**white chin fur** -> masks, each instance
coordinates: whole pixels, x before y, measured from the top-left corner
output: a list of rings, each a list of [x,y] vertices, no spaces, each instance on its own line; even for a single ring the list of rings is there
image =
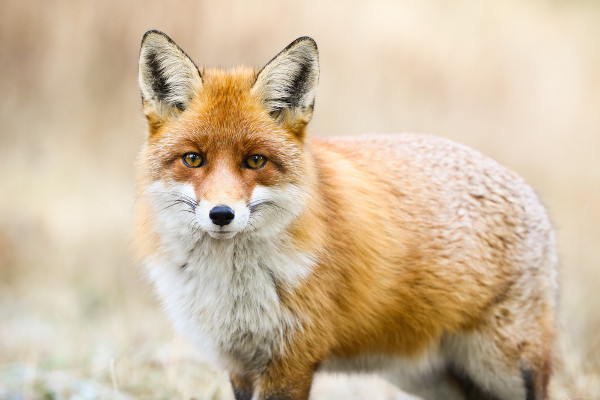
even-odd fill
[[[239,233],[238,231],[207,231],[207,232],[212,238],[217,239],[231,239]]]

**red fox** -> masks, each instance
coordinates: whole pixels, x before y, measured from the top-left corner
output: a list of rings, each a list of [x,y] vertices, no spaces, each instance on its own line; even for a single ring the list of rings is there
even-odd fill
[[[553,350],[557,328],[557,260],[552,225],[537,195],[519,176],[476,151],[445,139],[420,134],[374,135],[349,137],[307,138],[306,128],[312,116],[319,77],[318,48],[309,36],[296,39],[262,68],[200,69],[164,32],[148,31],[142,39],[139,66],[139,82],[149,133],[138,160],[140,200],[137,206],[140,256],[173,324],[229,374],[236,400],[307,399],[316,371],[378,372],[403,390],[425,399],[546,399],[555,355]]]

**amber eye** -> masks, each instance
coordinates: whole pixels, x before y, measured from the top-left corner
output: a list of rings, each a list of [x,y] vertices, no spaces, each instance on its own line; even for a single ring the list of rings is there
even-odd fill
[[[201,154],[190,152],[189,153],[185,153],[182,157],[183,163],[187,166],[192,168],[196,168],[201,166],[204,165],[205,161]]]
[[[245,167],[252,169],[257,169],[262,167],[266,164],[267,160],[265,156],[259,154],[255,154],[247,158],[244,162]]]

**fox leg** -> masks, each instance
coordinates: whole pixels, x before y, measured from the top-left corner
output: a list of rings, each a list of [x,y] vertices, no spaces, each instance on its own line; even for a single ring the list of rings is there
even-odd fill
[[[456,386],[460,389],[461,393],[461,399],[468,400],[497,400],[497,398],[491,394],[482,390],[468,375],[461,371],[457,371],[454,367],[450,366],[447,372],[448,379],[454,381]]]
[[[529,400],[544,400],[548,398],[547,389],[551,372],[551,359],[553,332],[552,327],[544,326],[544,320],[553,318],[538,318],[515,318],[514,324],[498,326],[456,335],[446,342],[447,355],[450,365],[449,371],[454,377],[462,388],[466,399]],[[506,309],[502,308],[501,314],[506,314]],[[529,322],[531,329],[526,329]]]
[[[286,360],[278,360],[271,363],[263,374],[259,376],[256,383],[254,396],[251,400],[308,400],[314,372],[315,370],[314,366],[303,368],[302,363],[286,362]]]
[[[393,377],[387,374],[384,375],[388,381],[392,383],[402,390],[412,395],[416,395],[418,399],[429,400],[437,400],[441,399],[448,400],[463,400],[464,398],[460,387],[454,380],[449,378],[443,371],[438,371],[419,377],[411,377],[403,376],[398,380],[399,376]]]
[[[407,393],[416,396],[420,400],[499,400],[498,398],[482,390],[465,372],[443,362],[437,365],[429,365],[427,369],[420,368],[416,365],[410,369],[405,368],[398,371],[390,370],[383,373],[383,375],[388,381]],[[417,398],[410,396],[411,400]]]
[[[251,377],[245,376],[239,376],[231,374],[230,377],[230,381],[233,389],[234,395],[235,400],[252,400],[253,392],[253,381]]]

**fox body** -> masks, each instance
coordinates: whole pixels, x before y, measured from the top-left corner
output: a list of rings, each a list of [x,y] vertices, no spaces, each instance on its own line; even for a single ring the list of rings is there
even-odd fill
[[[449,140],[416,134],[307,138],[304,130],[312,115],[319,70],[317,48],[312,38],[297,39],[260,70],[249,68],[199,70],[187,55],[163,33],[151,30],[143,38],[140,59],[140,83],[144,109],[150,132],[139,158],[138,234],[141,257],[175,327],[198,345],[229,373],[236,399],[308,399],[313,374],[318,370],[377,371],[405,390],[426,399],[545,399],[553,360],[557,299],[556,259],[552,226],[536,194],[519,176],[479,153]]]

